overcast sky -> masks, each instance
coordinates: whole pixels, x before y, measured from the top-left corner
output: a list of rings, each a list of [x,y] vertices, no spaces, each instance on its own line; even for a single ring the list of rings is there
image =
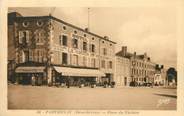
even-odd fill
[[[106,35],[110,37],[111,40],[117,42],[116,51],[117,53],[121,48],[121,46],[128,46],[128,51],[133,53],[135,51],[139,54],[143,54],[145,51],[150,56],[152,61],[158,63],[163,64],[167,67],[176,67],[176,63],[177,55],[176,51],[177,49],[176,28],[177,24],[176,20],[176,9],[172,7],[91,7],[90,10],[90,31],[99,35],[104,36]],[[58,18],[74,25],[78,26],[82,28],[86,28],[88,24],[88,8],[78,8],[72,7],[62,8],[56,7],[52,15]],[[10,8],[8,12],[15,11],[20,13],[24,16],[47,15],[55,8]]]

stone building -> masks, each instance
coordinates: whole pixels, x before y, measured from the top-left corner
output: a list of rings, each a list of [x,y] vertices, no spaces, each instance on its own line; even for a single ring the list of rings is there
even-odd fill
[[[131,81],[130,68],[130,59],[124,56],[126,55],[123,53],[126,53],[122,51],[124,50],[128,49],[126,48],[128,47],[124,46],[123,45],[122,50],[121,52],[117,53],[115,57],[115,79],[114,79],[116,83],[117,86],[129,86]]]
[[[10,38],[8,42],[14,42],[15,57],[16,67],[15,71],[17,80],[22,80],[17,82],[27,83],[27,84],[31,83],[31,78],[35,76],[38,81],[47,84],[55,84],[58,82],[63,82],[67,80],[70,80],[71,85],[77,85],[78,82],[84,81],[87,83],[94,81],[103,83],[105,81],[109,82],[109,83],[113,81],[114,72],[114,68],[115,46],[116,43],[110,40],[107,36],[103,37],[93,33],[89,32],[88,29],[82,29],[52,16],[33,16],[29,17],[19,16],[14,16],[12,26],[14,29],[9,31],[14,33],[12,33],[13,37]],[[12,48],[12,45],[7,47]],[[12,12],[8,15],[13,14]]]
[[[156,64],[152,62],[151,61],[150,57],[148,57],[146,53],[145,53],[141,55],[137,55],[136,52],[132,53],[127,52],[127,47],[125,46],[123,46],[121,51],[120,51],[115,55],[120,55],[125,58],[128,58],[130,63],[129,70],[130,68],[130,75],[131,81],[129,82],[135,82],[137,86],[138,85],[143,85],[145,83],[153,83],[154,79],[155,70],[155,66]],[[119,70],[118,68],[117,70]],[[122,66],[123,68],[123,65]]]
[[[15,48],[16,50],[16,46],[14,38],[15,38],[15,33],[16,29],[14,25],[14,23],[15,17],[19,17],[22,15],[18,13],[13,12],[15,13],[12,13],[8,14],[8,67],[7,65],[8,71],[8,80],[10,81],[14,81],[16,80],[12,77],[16,74],[14,73],[15,71],[14,72],[16,65],[15,59],[16,61],[16,55],[15,55],[16,53]]]

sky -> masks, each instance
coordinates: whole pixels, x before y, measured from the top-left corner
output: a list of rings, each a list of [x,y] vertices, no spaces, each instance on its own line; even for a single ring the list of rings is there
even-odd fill
[[[150,55],[151,61],[159,64],[163,64],[165,68],[172,67],[176,68],[177,62],[177,38],[176,34],[177,22],[176,9],[173,7],[91,7],[89,11],[89,25],[90,31],[101,36],[107,36],[113,41],[117,42],[116,48],[116,52],[120,51],[122,46],[127,46],[128,52],[134,53],[134,50],[138,54],[142,54],[146,52],[149,57]],[[16,7],[9,8],[9,12],[14,12],[14,11],[18,12],[24,16],[40,16],[49,15],[51,12],[53,16],[84,29],[84,28],[88,27],[88,7],[46,7],[38,8],[40,7],[31,8]]]

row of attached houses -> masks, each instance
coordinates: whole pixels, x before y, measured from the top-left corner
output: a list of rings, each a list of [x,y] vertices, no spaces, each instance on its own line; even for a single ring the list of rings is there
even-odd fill
[[[127,52],[127,46],[122,47],[121,51],[115,54],[115,48],[116,42],[111,41],[109,37],[105,36],[103,37],[98,35],[91,32],[87,29],[82,29],[52,16],[35,16],[25,17],[20,14],[16,12],[8,13],[8,76],[11,81],[13,77],[13,80],[18,83],[29,84],[31,83],[33,77],[36,77],[37,79],[42,81],[42,84],[54,84],[58,82],[63,82],[70,78],[71,85],[75,85],[82,80],[89,84],[90,82],[105,83],[103,82],[110,83],[115,81],[116,85],[123,86],[129,86],[131,81],[135,81],[140,84],[144,82],[154,82],[155,70],[156,64],[151,62],[150,58],[146,54],[140,55],[132,54]]]
[[[145,83],[150,83],[154,85],[164,85],[165,83],[166,76],[166,72],[162,70],[165,70],[162,64],[162,67],[157,68],[158,66],[159,65],[151,61],[150,57],[147,56],[147,53],[141,54],[142,55],[137,55],[136,52],[132,53],[127,52],[127,46],[122,46],[122,48],[117,54],[116,52],[115,63],[115,80],[117,83],[117,85],[124,86],[130,86],[131,81],[132,82],[136,82],[137,85],[142,85]]]

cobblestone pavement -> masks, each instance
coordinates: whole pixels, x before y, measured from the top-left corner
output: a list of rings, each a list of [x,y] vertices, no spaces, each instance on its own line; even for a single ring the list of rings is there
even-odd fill
[[[8,108],[11,109],[61,109],[76,110],[74,109],[87,110],[91,109],[94,110],[176,110],[176,104],[177,98],[176,93],[176,89],[153,88],[133,88],[129,87],[117,88],[91,88],[87,87],[81,88],[74,87],[68,88],[62,88],[42,86],[32,86],[12,85],[8,85]]]

